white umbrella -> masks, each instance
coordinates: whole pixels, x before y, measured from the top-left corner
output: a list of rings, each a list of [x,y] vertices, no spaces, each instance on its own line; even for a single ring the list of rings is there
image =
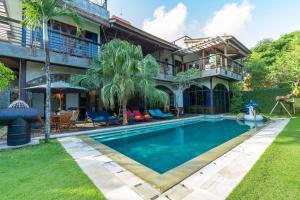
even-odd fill
[[[76,93],[85,92],[89,91],[85,88],[77,86],[72,85],[69,83],[62,81],[58,81],[60,82],[55,82],[51,83],[51,93],[59,93],[58,97],[59,101],[59,106],[61,110],[62,104],[61,99],[63,95],[61,94],[64,93]],[[47,85],[45,84],[41,84],[43,85],[39,85],[26,88],[24,89],[26,90],[33,93],[42,93],[46,92],[46,89]]]

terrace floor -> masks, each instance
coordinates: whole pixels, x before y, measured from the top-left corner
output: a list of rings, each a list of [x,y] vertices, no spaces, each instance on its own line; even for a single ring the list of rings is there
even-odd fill
[[[156,199],[163,200],[196,199],[201,196],[201,199],[225,199],[230,193],[239,183],[251,168],[286,125],[289,120],[284,119],[282,120],[276,120],[262,129],[255,135],[195,173],[172,188],[163,193],[153,187],[149,184],[122,167],[102,153],[91,146],[84,142],[74,134],[69,137],[59,138],[60,142],[66,150],[73,158],[84,172],[107,199],[116,199],[120,200],[125,199]]]

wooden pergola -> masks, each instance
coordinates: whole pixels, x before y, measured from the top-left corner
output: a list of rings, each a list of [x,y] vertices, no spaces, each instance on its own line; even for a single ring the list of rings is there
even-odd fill
[[[206,52],[208,53],[211,52],[217,52],[222,53],[226,56],[229,56],[233,58],[233,59],[237,59],[246,57],[251,51],[244,45],[233,36],[227,35],[222,36],[208,37],[207,37],[191,39],[189,38],[185,39],[184,42],[186,46],[186,48],[182,49],[183,52],[196,53],[197,53],[201,52],[202,54]]]

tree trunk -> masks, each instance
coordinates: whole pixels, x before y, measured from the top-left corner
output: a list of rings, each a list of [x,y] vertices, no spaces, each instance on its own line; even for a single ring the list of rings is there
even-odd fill
[[[48,44],[48,32],[47,21],[44,21],[43,24],[43,40],[44,44],[45,62],[45,66],[46,84],[46,95],[45,114],[45,142],[47,143],[49,142],[51,127],[50,121],[51,121],[50,117],[51,109],[51,86],[50,67],[50,56]]]
[[[127,100],[123,100],[122,103],[123,117],[123,125],[128,125],[127,112]]]

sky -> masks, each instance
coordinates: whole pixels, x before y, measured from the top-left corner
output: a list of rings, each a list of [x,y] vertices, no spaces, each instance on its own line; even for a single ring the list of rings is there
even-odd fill
[[[300,0],[237,0],[233,1],[229,0],[187,0],[183,1],[173,0],[164,1],[154,0],[108,0],[108,6],[111,16],[116,15],[129,21],[135,26],[171,42],[185,35],[189,36],[193,38],[208,36],[213,36],[227,34],[233,35],[249,48],[253,47],[259,41],[266,38],[278,39],[283,34],[298,30],[300,30]]]

